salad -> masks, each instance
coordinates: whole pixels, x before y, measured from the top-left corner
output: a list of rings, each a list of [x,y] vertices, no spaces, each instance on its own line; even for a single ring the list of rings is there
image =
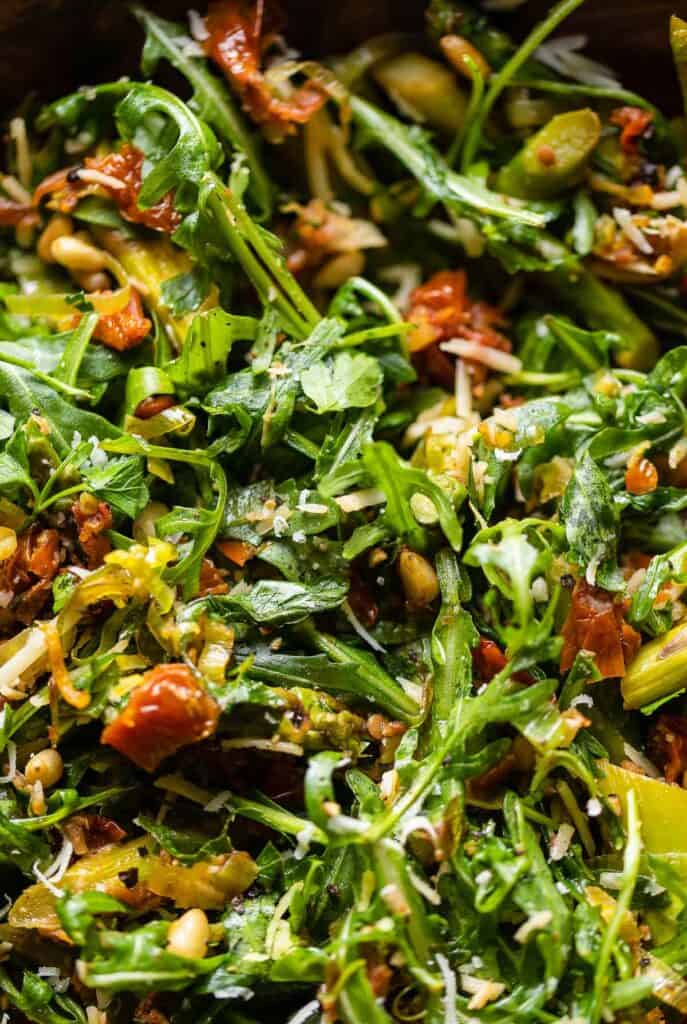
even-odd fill
[[[582,0],[561,0],[519,45],[503,29],[516,23],[455,0],[430,0],[423,35],[388,34],[322,63],[290,50],[284,17],[271,4],[218,0],[180,24],[134,6],[144,37],[140,78],[88,85],[43,107],[29,98],[9,121],[0,203],[0,1015],[1,1024],[469,1024],[672,1024],[687,1018],[687,122],[627,89],[562,26]],[[669,28],[678,77],[687,102],[687,23],[675,16]]]

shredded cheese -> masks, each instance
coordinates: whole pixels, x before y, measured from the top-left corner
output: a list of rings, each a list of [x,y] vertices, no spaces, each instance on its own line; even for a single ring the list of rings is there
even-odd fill
[[[203,809],[209,813],[216,813],[220,811],[231,797],[231,791],[227,790],[220,792],[205,804]]]
[[[210,35],[205,25],[205,21],[196,9],[189,9],[188,14],[189,27],[192,36],[197,42],[202,42],[208,39]]]
[[[514,938],[518,943],[523,944],[527,941],[530,935],[547,927],[551,922],[553,918],[552,912],[548,910],[543,910],[532,915],[519,927],[515,933]]]
[[[456,1009],[457,989],[457,985],[455,973],[451,968],[448,960],[442,953],[436,953],[436,961],[440,971],[444,985],[444,995],[443,999],[444,1007],[444,1024],[457,1024],[457,1013]]]
[[[575,830],[573,826],[568,823],[562,823],[553,837],[549,849],[550,860],[555,862],[562,860],[568,852]]]
[[[0,693],[9,696],[5,691],[5,686],[15,691],[20,683],[20,676],[36,662],[47,653],[47,645],[44,633],[41,628],[33,628],[24,639],[22,645],[0,668]],[[24,696],[20,689],[20,696]]]
[[[606,66],[591,59],[579,52],[588,44],[587,36],[579,34],[559,37],[541,44],[535,51],[534,55],[536,59],[560,74],[591,86],[617,87],[619,84],[612,70]]]
[[[630,211],[621,207],[615,207],[613,211],[613,215],[617,223],[630,242],[644,255],[653,255],[653,249],[645,236],[637,226]]]
[[[348,514],[354,512],[360,511],[366,508],[382,504],[386,502],[386,496],[382,490],[375,488],[366,488],[343,495],[334,499],[344,513]]]
[[[315,999],[305,1005],[293,1016],[289,1020],[289,1024],[309,1024],[314,1014],[320,1009],[320,1005],[319,1001]]]
[[[648,776],[656,779],[661,778],[661,774],[653,763],[643,754],[629,743],[625,742],[623,747],[626,758],[638,767]]]
[[[348,601],[344,601],[342,608],[343,612],[350,624],[358,635],[374,650],[381,653],[385,651],[384,647],[368,632],[353,611]]]
[[[483,1009],[488,1003],[497,999],[505,990],[505,984],[487,979],[476,978],[467,974],[461,974],[461,985],[462,989],[472,996],[468,1004],[468,1010],[478,1010]]]
[[[380,280],[397,285],[397,292],[390,298],[398,310],[403,313],[409,306],[412,292],[420,285],[422,277],[420,264],[415,263],[402,263],[389,266],[380,271],[379,276]]]
[[[43,873],[38,866],[38,861],[35,862],[32,869],[36,878],[46,886],[53,895],[61,897],[64,891],[60,889],[57,884],[63,877],[69,865],[73,850],[72,843],[64,836],[62,846],[54,860]]]
[[[454,338],[443,343],[439,346],[445,352],[480,363],[496,371],[511,374],[520,372],[522,368],[522,363],[520,359],[511,354],[492,347],[464,339]]]
[[[409,867],[408,872],[411,883],[416,890],[430,903],[434,906],[439,906],[441,903],[441,897],[438,892]]]
[[[17,748],[15,743],[10,740],[6,745],[8,761],[8,773],[5,775],[0,777],[0,783],[11,783],[15,779],[17,772]]]
[[[235,738],[237,739],[222,740],[221,745],[223,750],[236,749],[246,749],[250,748],[291,755],[296,756],[303,756],[304,751],[303,747],[295,743],[284,741],[274,741],[270,739],[250,738]]]

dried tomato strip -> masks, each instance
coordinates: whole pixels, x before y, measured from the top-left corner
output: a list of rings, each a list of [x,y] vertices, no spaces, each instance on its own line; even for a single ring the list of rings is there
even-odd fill
[[[173,663],[159,665],[145,673],[142,684],[134,690],[125,709],[103,730],[100,743],[112,746],[140,767],[150,772],[154,771],[163,760],[186,745],[205,739],[215,732],[220,712],[219,706],[204,690],[188,667],[182,664]]]

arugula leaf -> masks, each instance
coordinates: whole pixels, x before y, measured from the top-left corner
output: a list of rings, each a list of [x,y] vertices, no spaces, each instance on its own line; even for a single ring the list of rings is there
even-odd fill
[[[152,207],[169,191],[174,190],[174,204],[179,211],[188,212],[195,209],[199,187],[203,178],[215,165],[220,157],[219,145],[212,133],[177,96],[164,89],[149,83],[131,83],[128,93],[118,104],[115,111],[117,127],[122,137],[135,143],[147,156],[137,203],[142,210]],[[159,129],[159,121],[174,125],[175,135]],[[156,127],[158,131],[147,131],[145,125]]]
[[[194,266],[192,270],[166,279],[161,285],[161,301],[170,311],[173,317],[179,317],[198,309],[208,294],[212,283],[210,272],[206,268],[199,266]]]
[[[211,838],[193,830],[178,830],[144,815],[139,815],[133,822],[154,838],[157,843],[177,860],[184,864],[192,864],[232,851],[232,845],[227,834],[228,820],[219,835]]]
[[[0,492],[11,500],[16,500],[22,493],[28,491],[36,500],[38,497],[38,490],[29,470],[28,466],[24,466],[6,451],[0,454]]]
[[[73,435],[77,433],[84,437],[96,436],[99,440],[120,437],[122,432],[112,424],[97,414],[82,410],[67,402],[55,391],[25,371],[0,362],[0,392],[12,415],[20,422],[27,420],[37,409],[50,426],[49,440],[61,458],[70,452]]]
[[[346,352],[340,352],[329,362],[308,366],[301,375],[301,385],[304,392],[316,405],[318,414],[354,408],[362,408],[374,404],[378,397],[383,377],[378,361],[363,353],[350,354]]]
[[[188,614],[193,618],[204,611],[209,615],[229,619],[233,618],[262,625],[280,625],[299,622],[311,614],[336,608],[345,600],[348,586],[338,581],[325,578],[309,585],[280,580],[260,580],[247,588],[236,587],[230,594],[201,599],[188,605]]]
[[[104,466],[83,468],[82,474],[89,488],[97,495],[122,514],[133,519],[144,509],[149,500],[148,489],[145,482],[142,459],[134,457],[122,457],[109,460]]]
[[[575,466],[574,474],[564,493],[560,509],[561,518],[564,523],[571,557],[584,571],[589,579],[610,590],[620,590],[624,583],[617,567],[618,517],[614,504],[612,492],[606,477],[586,451]]]
[[[165,571],[165,579],[171,583],[181,583],[184,596],[186,600],[197,594],[202,563],[206,553],[214,541],[224,519],[227,494],[227,484],[226,475],[218,463],[213,462],[210,466],[209,474],[211,485],[216,492],[215,509],[175,507],[171,512],[157,520],[156,527],[157,534],[163,539],[179,533],[190,535],[191,541],[187,544],[180,560],[172,567]]]
[[[6,864],[15,866],[27,875],[31,875],[34,863],[44,864],[50,861],[50,849],[46,841],[41,837],[26,829],[22,824],[13,822],[0,810],[0,862]]]
[[[166,367],[166,371],[181,393],[203,394],[224,375],[228,356],[235,341],[240,340],[252,340],[257,336],[258,322],[252,318],[228,314],[219,307],[207,312],[200,313],[193,318],[181,354]]]

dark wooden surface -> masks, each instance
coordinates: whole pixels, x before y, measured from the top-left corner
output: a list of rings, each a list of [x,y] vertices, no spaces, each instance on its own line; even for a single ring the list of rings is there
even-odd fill
[[[79,84],[106,79],[124,73],[136,73],[141,37],[124,0],[0,0],[0,102],[5,112],[34,89],[49,99]],[[687,0],[588,0],[567,23],[565,31],[585,31],[590,37],[589,53],[620,69],[626,83],[661,103],[669,111],[679,110],[679,97],[668,46],[668,20],[673,11],[687,18]],[[424,3],[420,0],[282,0],[288,15],[288,38],[306,54],[316,56],[349,48],[369,35],[388,30],[421,28]],[[530,0],[510,15],[501,15],[501,23],[519,37],[551,7],[549,0]],[[203,0],[148,0],[151,7],[174,18],[191,6],[203,7]]]

